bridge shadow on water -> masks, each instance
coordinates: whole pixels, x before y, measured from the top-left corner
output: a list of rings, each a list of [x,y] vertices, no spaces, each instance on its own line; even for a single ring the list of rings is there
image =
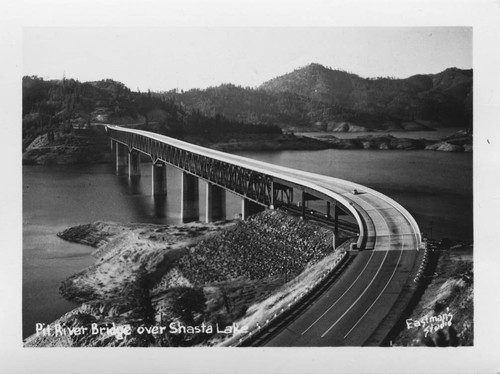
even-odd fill
[[[139,175],[137,176],[129,176],[124,174],[122,175],[117,175],[116,179],[122,194],[126,196],[126,203],[136,217],[143,217],[139,220],[144,220],[151,223],[166,224],[176,220],[175,214],[169,213],[168,208],[169,206],[167,196],[169,195],[155,196],[147,193],[150,188],[150,178]]]
[[[132,195],[136,195],[141,194],[141,176],[131,176],[127,178],[127,185],[126,183],[127,192]]]

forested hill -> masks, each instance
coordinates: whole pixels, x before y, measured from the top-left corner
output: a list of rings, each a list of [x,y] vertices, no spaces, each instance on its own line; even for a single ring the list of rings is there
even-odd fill
[[[202,90],[195,89],[184,92],[170,91],[167,96],[186,107],[195,108],[205,115],[210,116],[221,114],[229,118],[250,123],[277,124],[285,128],[295,128],[340,131],[348,129],[418,129],[430,127],[472,127],[472,70],[449,68],[438,74],[415,75],[405,79],[397,79],[389,77],[373,78],[362,78],[354,74],[328,68],[318,64],[312,64],[264,83],[256,89],[239,87],[231,84],[227,84]]]
[[[202,90],[194,89],[185,92],[176,90],[161,92],[134,92],[121,83],[109,79],[95,82],[80,82],[74,79],[44,80],[35,76],[23,77],[23,150],[39,135],[52,131],[68,131],[94,123],[139,124],[150,130],[176,137],[195,136],[208,138],[220,134],[281,134],[280,127],[297,130],[360,131],[373,129],[414,130],[438,127],[455,127],[472,128],[472,70],[450,68],[438,74],[416,75],[405,79],[383,78],[362,78],[354,74],[328,68],[318,64],[311,64],[264,83],[258,88],[240,87],[230,84],[226,84]]]
[[[148,92],[134,92],[121,83],[109,79],[95,82],[80,82],[74,79],[44,80],[35,76],[25,76],[23,80],[23,150],[38,136],[50,132],[71,132],[75,129],[88,127],[96,123],[134,124],[153,131],[180,138],[191,135],[204,136],[208,137],[222,133],[227,134],[280,134],[281,130],[276,126],[241,123],[233,119],[228,119],[221,115],[207,117],[198,110],[184,107],[176,103],[174,99],[164,94]]]

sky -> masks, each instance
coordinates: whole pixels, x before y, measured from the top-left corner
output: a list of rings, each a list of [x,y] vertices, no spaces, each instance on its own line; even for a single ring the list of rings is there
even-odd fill
[[[391,76],[403,78],[416,74],[437,73],[449,67],[472,68],[472,27],[360,27],[346,28],[328,27],[324,28],[304,27],[175,27],[162,28],[126,27],[26,27],[23,31],[23,75],[35,75],[48,79],[60,79],[64,76],[82,81],[100,80],[109,78],[120,81],[132,89],[160,91],[174,89],[204,88],[225,83],[255,87],[268,80],[314,62],[335,69],[341,69],[366,77]]]

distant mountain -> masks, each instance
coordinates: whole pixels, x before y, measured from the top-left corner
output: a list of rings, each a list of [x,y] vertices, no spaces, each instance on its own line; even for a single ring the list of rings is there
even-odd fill
[[[323,102],[331,105],[346,106],[351,102],[357,88],[362,84],[363,80],[359,76],[342,71],[329,69],[319,64],[311,64],[305,67],[263,83],[260,88],[267,91],[275,93],[293,93],[308,98],[308,99]]]
[[[196,89],[180,93],[171,91],[169,96],[184,107],[198,109],[203,115],[212,116],[220,114],[236,120],[252,123],[276,124],[284,128],[313,129],[336,131],[378,129],[417,129],[437,127],[472,127],[472,70],[465,70],[450,68],[438,74],[416,75],[405,79],[385,78],[362,78],[354,74],[325,67],[319,64],[311,64],[287,74],[269,80],[256,89],[239,87],[227,84],[202,90]]]
[[[246,134],[281,133],[279,127],[294,130],[361,131],[374,129],[413,130],[441,127],[472,128],[472,70],[449,68],[438,74],[416,75],[405,79],[383,78],[362,78],[354,74],[328,68],[318,64],[312,64],[263,83],[259,88],[240,87],[230,84],[226,84],[201,90],[154,92],[134,92],[121,83],[109,79],[95,82],[80,82],[73,79],[51,80],[47,81],[35,76],[23,77],[23,150],[38,136],[49,131],[69,131],[95,123],[140,124],[149,129],[173,136],[182,137],[194,134],[205,137],[234,133]]]

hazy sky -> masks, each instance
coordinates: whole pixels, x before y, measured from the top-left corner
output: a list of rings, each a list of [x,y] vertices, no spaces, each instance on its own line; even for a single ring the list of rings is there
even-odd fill
[[[84,81],[111,78],[122,82],[133,90],[159,90],[201,88],[227,83],[254,87],[274,77],[314,62],[333,68],[338,68],[366,77],[388,76],[403,77],[421,73],[436,73],[448,67],[472,68],[472,29],[467,27],[426,27],[290,28],[204,28],[198,27],[154,28],[61,28],[40,27],[23,29],[23,75],[37,75],[45,78],[60,79],[64,75]]]

